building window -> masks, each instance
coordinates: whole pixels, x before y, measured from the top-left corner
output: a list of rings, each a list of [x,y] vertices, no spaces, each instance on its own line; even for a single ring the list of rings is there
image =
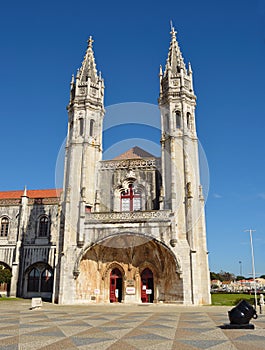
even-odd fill
[[[51,271],[47,269],[46,269],[42,272],[41,277],[41,292],[52,292],[53,282],[53,277]]]
[[[120,197],[121,199],[121,211],[135,211],[140,210],[142,209],[141,202],[141,191],[137,190],[132,184],[130,184],[128,189],[122,192]]]
[[[180,111],[176,111],[176,128],[179,129],[181,128],[181,115]]]
[[[8,217],[2,217],[1,220],[1,225],[0,236],[3,237],[7,237],[8,235],[9,225],[9,221]]]
[[[39,287],[40,273],[38,269],[37,268],[33,268],[30,272],[28,278],[28,292],[37,292],[39,291]]]
[[[92,137],[94,136],[94,126],[95,122],[92,118],[90,121],[90,129],[89,136]]]
[[[187,116],[187,126],[190,130],[191,124],[191,115],[188,111]]]
[[[49,233],[49,220],[47,216],[41,216],[39,220],[39,232],[38,236],[41,237],[47,237]]]
[[[85,119],[81,118],[79,120],[79,135],[82,136],[83,136],[84,130],[84,120]]]
[[[69,133],[72,134],[73,128],[73,121],[71,121],[69,125]]]
[[[41,266],[34,267],[31,269],[28,275],[28,286],[27,288],[28,292],[52,292],[53,286],[53,275],[52,270],[51,270],[43,265],[39,265]]]

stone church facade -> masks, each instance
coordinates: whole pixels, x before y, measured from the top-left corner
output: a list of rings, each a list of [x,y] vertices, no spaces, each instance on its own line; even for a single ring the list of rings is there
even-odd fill
[[[121,302],[126,303],[165,302],[197,305],[210,303],[210,287],[204,209],[204,201],[199,172],[198,145],[195,121],[196,96],[194,96],[191,65],[186,68],[174,31],[172,27],[170,47],[165,69],[160,68],[160,85],[159,106],[161,113],[161,157],[158,158],[136,146],[112,160],[102,160],[102,138],[104,111],[104,80],[97,72],[91,38],[81,67],[71,81],[70,96],[68,107],[68,132],[65,153],[64,186],[62,190],[32,190],[0,192],[0,265],[12,271],[12,278],[7,290],[10,295],[28,298],[39,296],[60,304]]]

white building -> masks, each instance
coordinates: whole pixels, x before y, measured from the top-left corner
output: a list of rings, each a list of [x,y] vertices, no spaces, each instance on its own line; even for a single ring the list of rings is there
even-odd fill
[[[159,105],[161,113],[161,158],[157,158],[137,146],[113,160],[102,160],[102,136],[104,112],[104,80],[97,72],[91,38],[81,67],[76,76],[72,78],[68,111],[68,129],[63,190],[10,191],[0,193],[0,263],[13,270],[9,294],[25,297],[42,296],[63,304],[101,302],[122,302],[126,303],[153,302],[176,302],[191,305],[210,304],[210,281],[206,243],[204,200],[200,181],[197,137],[195,119],[196,97],[193,90],[193,80],[191,66],[186,68],[176,37],[176,33],[172,28],[170,46],[164,71],[160,68],[160,86]]]

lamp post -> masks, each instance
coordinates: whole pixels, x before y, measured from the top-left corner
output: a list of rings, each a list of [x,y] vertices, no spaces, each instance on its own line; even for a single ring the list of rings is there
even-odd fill
[[[256,287],[255,270],[254,253],[252,237],[252,232],[254,232],[257,230],[248,229],[250,230],[245,230],[245,232],[249,232],[250,236],[251,253],[252,255],[252,272],[254,284],[254,288],[255,302],[255,308],[257,311],[257,294]]]
[[[240,276],[242,276],[242,261],[239,261],[240,269]]]

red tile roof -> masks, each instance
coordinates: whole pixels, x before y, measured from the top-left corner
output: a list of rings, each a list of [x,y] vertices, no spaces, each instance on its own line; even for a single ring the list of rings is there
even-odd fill
[[[127,159],[144,158],[151,158],[149,157],[155,158],[155,156],[137,146],[134,146],[134,147],[128,150],[122,154],[114,158],[114,160]]]
[[[27,196],[30,198],[58,198],[60,195],[62,191],[62,189],[48,189],[44,190],[27,190]],[[18,190],[16,191],[6,191],[0,192],[0,199],[20,199],[24,192],[24,190]]]

